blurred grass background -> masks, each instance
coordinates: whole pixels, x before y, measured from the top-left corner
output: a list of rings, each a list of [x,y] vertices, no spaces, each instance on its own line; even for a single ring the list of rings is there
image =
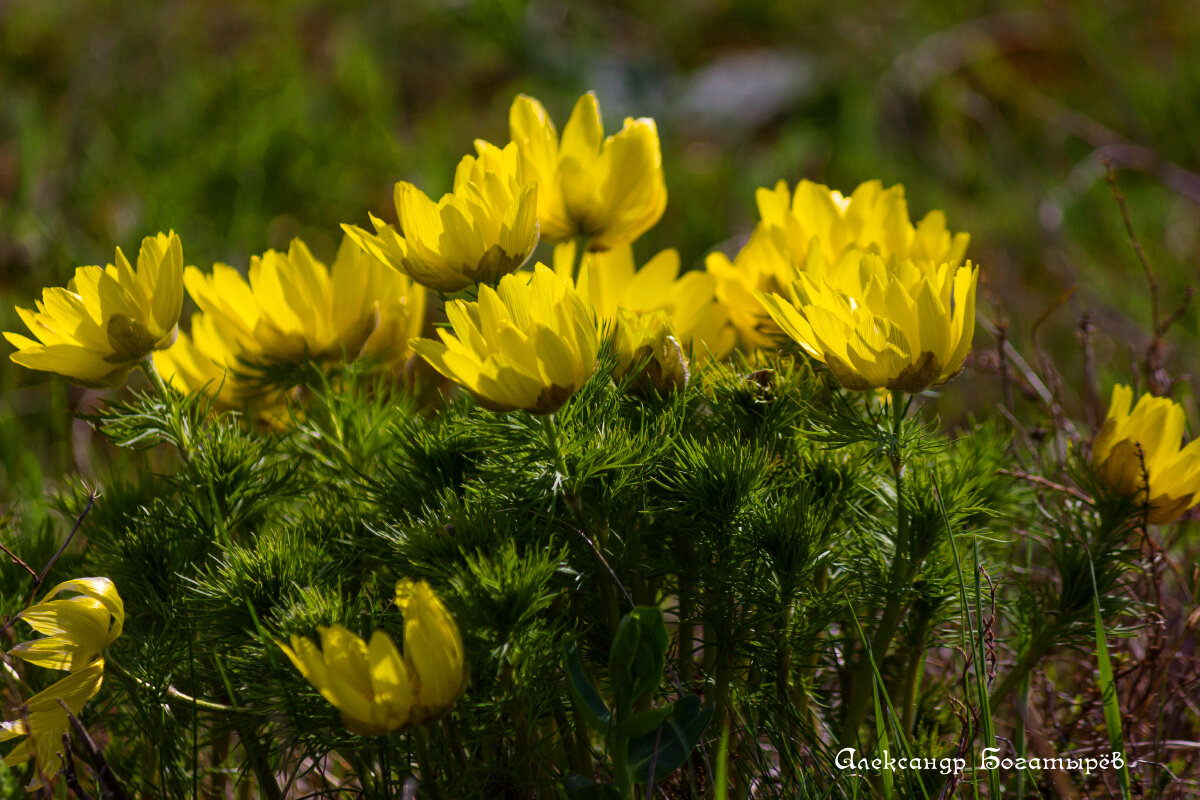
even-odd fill
[[[661,223],[636,244],[640,260],[671,245],[694,267],[713,246],[735,250],[755,222],[755,187],[808,178],[848,191],[867,178],[905,184],[913,217],[945,208],[952,228],[972,233],[970,257],[982,264],[989,302],[979,304],[983,317],[1008,320],[1014,345],[1029,354],[1034,324],[1071,285],[1079,290],[1040,327],[1039,342],[1063,372],[1064,405],[1082,416],[1084,361],[1077,336],[1081,315],[1088,316],[1102,404],[1114,379],[1129,380],[1130,351],[1146,347],[1151,307],[1145,281],[1105,179],[1104,161],[1113,159],[1139,235],[1160,280],[1163,307],[1178,305],[1200,262],[1200,18],[1192,4],[1169,0],[1069,2],[816,2],[721,0],[570,2],[563,0],[409,0],[405,2],[10,0],[0,7],[0,318],[5,330],[20,330],[12,305],[31,305],[43,285],[63,285],[76,265],[108,262],[115,244],[135,251],[142,235],[172,228],[181,233],[187,263],[245,265],[250,255],[302,235],[319,255],[332,256],[343,222],[365,223],[368,210],[392,220],[391,184],[409,179],[433,194],[448,190],[454,165],[476,137],[506,142],[508,104],[518,91],[539,96],[561,127],[578,93],[596,89],[611,132],[625,115],[657,118],[671,202]],[[66,413],[93,400],[56,377],[18,369],[4,358],[0,371],[0,503],[41,492],[43,476],[87,468],[86,426]],[[995,404],[1002,394],[995,376],[969,373],[944,393],[941,410],[951,420]],[[1170,371],[1183,374],[1197,360],[1197,322],[1188,312],[1168,336]],[[985,361],[996,340],[979,331],[975,356]]]

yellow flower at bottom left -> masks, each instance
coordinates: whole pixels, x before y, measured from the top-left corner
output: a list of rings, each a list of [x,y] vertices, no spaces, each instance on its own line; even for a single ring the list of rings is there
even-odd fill
[[[21,716],[13,721],[0,722],[0,742],[24,736],[25,740],[10,752],[0,763],[10,767],[34,759],[37,767],[27,788],[36,789],[42,785],[42,775],[54,775],[58,769],[57,753],[62,750],[62,737],[70,725],[66,710],[79,715],[85,703],[97,693],[102,682],[104,662],[101,658],[81,670],[73,673],[30,698],[21,708]],[[67,705],[65,710],[60,700]]]

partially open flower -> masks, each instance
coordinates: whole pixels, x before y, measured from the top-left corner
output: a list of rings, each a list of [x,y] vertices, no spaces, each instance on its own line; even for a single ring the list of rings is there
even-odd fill
[[[416,339],[411,342],[412,350],[426,359],[438,372],[464,386],[483,407],[496,411],[521,409],[540,414],[554,413],[588,379],[595,369],[598,347],[598,334],[593,312],[569,280],[560,277],[540,263],[532,275],[526,272],[505,276],[495,289],[481,285],[478,302],[454,300],[445,309],[454,333],[438,328],[439,341]]]
[[[601,251],[634,241],[661,218],[667,199],[658,134],[654,120],[648,118],[626,119],[620,132],[605,139],[597,97],[590,91],[578,100],[560,138],[544,107],[536,99],[520,94],[510,108],[510,137],[520,151],[525,180],[538,183],[538,214],[544,240],[554,243],[580,236],[590,237],[590,250]]]
[[[56,372],[78,384],[91,387],[122,386],[130,369],[153,351],[169,347],[175,339],[183,294],[183,261],[179,237],[173,233],[144,238],[138,257],[136,273],[119,247],[116,251],[115,265],[78,267],[67,288],[46,287],[35,311],[22,308],[16,310],[37,341],[16,333],[5,333],[6,339],[18,349],[10,356],[14,362],[31,369]]]
[[[104,649],[121,635],[125,616],[124,605],[112,581],[104,576],[66,581],[55,586],[42,601],[16,615],[44,637],[19,644],[11,650],[11,654],[29,663],[48,668],[76,671],[88,665],[101,654]],[[66,599],[50,599],[64,592],[77,593]]]
[[[537,208],[539,184],[523,181],[516,144],[501,149],[481,141],[476,143],[478,156],[465,156],[457,167],[452,191],[435,203],[410,182],[396,183],[394,196],[401,232],[374,216],[370,218],[376,232],[372,234],[357,226],[343,225],[348,235],[386,264],[426,286],[442,292],[456,292],[474,283],[491,284],[524,264],[539,240]]]
[[[674,334],[685,353],[696,359],[723,358],[733,350],[737,335],[722,304],[714,296],[714,277],[707,272],[695,270],[680,275],[681,264],[678,252],[673,249],[661,251],[636,269],[631,245],[624,244],[603,252],[588,252],[583,256],[577,286],[588,299],[601,322],[615,322],[621,309],[640,314],[661,311],[669,318]],[[554,247],[554,267],[559,276],[570,277],[577,253],[575,242],[567,242]]]
[[[427,583],[402,581],[397,587],[396,601],[405,614],[404,652],[402,656],[389,635],[379,629],[372,634],[369,644],[340,625],[319,628],[321,648],[307,638],[292,635],[291,646],[276,642],[304,677],[340,712],[347,728],[360,735],[375,736],[423,724],[445,713],[466,687],[466,671],[461,640],[456,624]]]
[[[946,263],[926,270],[908,260],[889,270],[879,255],[860,256],[853,281],[844,276],[840,283],[845,292],[826,279],[802,273],[792,287],[790,300],[776,294],[758,294],[758,298],[779,328],[815,358],[825,363],[844,387],[854,390],[883,388],[914,393],[950,380],[960,371],[971,346],[975,321],[975,295],[978,269]]]
[[[1175,520],[1200,500],[1200,439],[1181,446],[1187,419],[1181,406],[1169,398],[1144,394],[1133,407],[1133,393],[1129,386],[1117,385],[1114,389],[1108,414],[1092,445],[1092,462],[1104,484],[1118,494],[1138,498],[1149,505],[1148,521],[1153,524],[1166,524]]]

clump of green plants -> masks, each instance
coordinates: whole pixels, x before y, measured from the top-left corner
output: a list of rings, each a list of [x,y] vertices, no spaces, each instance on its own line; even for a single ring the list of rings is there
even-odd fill
[[[3,760],[44,796],[567,798],[948,796],[961,789],[995,798],[1108,786],[1125,794],[1175,781],[1167,767],[1138,766],[1126,748],[1112,638],[1139,628],[1138,580],[1147,542],[1200,501],[1200,445],[1184,444],[1185,412],[1171,399],[1117,385],[1107,418],[1090,445],[1079,438],[1036,472],[1016,464],[1010,422],[983,418],[947,432],[930,400],[954,389],[973,346],[978,267],[964,260],[969,241],[935,211],[912,223],[902,187],[868,181],[847,195],[810,182],[759,190],[760,221],[744,248],[684,274],[673,250],[636,266],[630,244],[660,219],[667,201],[655,122],[636,118],[606,138],[596,97],[586,94],[560,133],[536,99],[517,97],[505,147],[483,142],[458,165],[452,191],[436,202],[408,182],[395,187],[399,228],[371,217],[373,232],[351,224],[331,266],[298,241],[238,268],[185,266],[180,236],[160,233],[106,267],[86,266],[21,315],[33,338],[9,332],[16,363],[122,392],[86,418],[118,451],[148,451],[142,469],[117,468],[94,489],[55,500],[71,532],[59,537],[48,515],[13,521],[4,531],[5,720],[0,739],[17,742]],[[1102,710],[1104,758],[1052,752],[1024,736],[1034,678],[1054,683],[1063,651],[1096,658],[1093,704]],[[188,334],[178,330],[186,291],[196,306]],[[550,262],[525,266],[543,243]]]

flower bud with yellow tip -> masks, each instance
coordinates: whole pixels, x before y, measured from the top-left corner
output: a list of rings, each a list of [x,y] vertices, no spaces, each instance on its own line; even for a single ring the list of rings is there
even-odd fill
[[[1102,483],[1117,494],[1138,498],[1148,505],[1148,523],[1167,524],[1177,519],[1200,499],[1200,439],[1181,447],[1187,419],[1181,406],[1169,398],[1143,394],[1134,407],[1132,389],[1118,384],[1114,389],[1108,414],[1092,445],[1091,460]]]
[[[958,374],[971,347],[975,321],[975,297],[978,269],[949,263],[926,270],[907,260],[889,269],[878,255],[859,255],[856,268],[835,287],[828,279],[802,273],[792,287],[788,297],[759,293],[757,297],[778,326],[812,356],[826,365],[843,386],[850,390],[881,389],[914,393],[946,382]]]
[[[404,614],[404,657],[412,682],[415,698],[411,714],[411,724],[420,724],[441,717],[464,691],[468,677],[460,632],[451,615],[426,581],[400,580],[395,587],[395,601]]]
[[[537,205],[540,188],[536,182],[523,180],[517,147],[514,143],[502,149],[478,140],[476,156],[464,156],[456,170],[452,193],[445,195],[436,203],[411,183],[401,181],[395,185],[394,200],[400,224],[400,231],[371,215],[374,235],[357,226],[343,225],[348,235],[386,264],[427,287],[450,294],[476,283],[493,284],[502,276],[522,267],[539,240]]]
[[[18,313],[37,341],[16,333],[4,333],[6,339],[18,349],[10,356],[14,362],[31,369],[55,372],[78,384],[90,387],[113,387],[123,385],[131,368],[156,350],[168,347],[175,341],[183,294],[183,259],[179,237],[173,232],[143,239],[135,271],[119,247],[116,251],[115,265],[78,267],[67,288],[46,287],[35,311],[18,307]]]
[[[634,368],[639,371],[632,385],[633,392],[644,395],[654,391],[664,398],[674,392],[683,392],[689,378],[688,362],[677,339],[673,334],[671,323],[666,314],[660,311],[640,315],[626,310],[619,310],[614,332],[613,347],[619,361],[612,374],[615,380],[623,380]]]
[[[605,138],[598,102],[593,92],[580,96],[560,137],[544,107],[534,98],[518,94],[510,109],[510,136],[520,151],[525,180],[538,183],[538,212],[543,238],[552,244],[580,236],[589,237],[591,251],[601,251],[633,242],[661,218],[667,201],[659,139],[655,121],[648,118],[627,118],[621,131]]]
[[[440,373],[465,387],[483,407],[495,411],[525,410],[537,414],[553,414],[595,371],[599,338],[594,313],[569,279],[561,277],[539,263],[532,274],[524,271],[503,277],[495,289],[481,285],[478,302],[457,300],[447,303],[446,312],[453,332],[438,328],[439,341],[415,338],[409,346]]]

